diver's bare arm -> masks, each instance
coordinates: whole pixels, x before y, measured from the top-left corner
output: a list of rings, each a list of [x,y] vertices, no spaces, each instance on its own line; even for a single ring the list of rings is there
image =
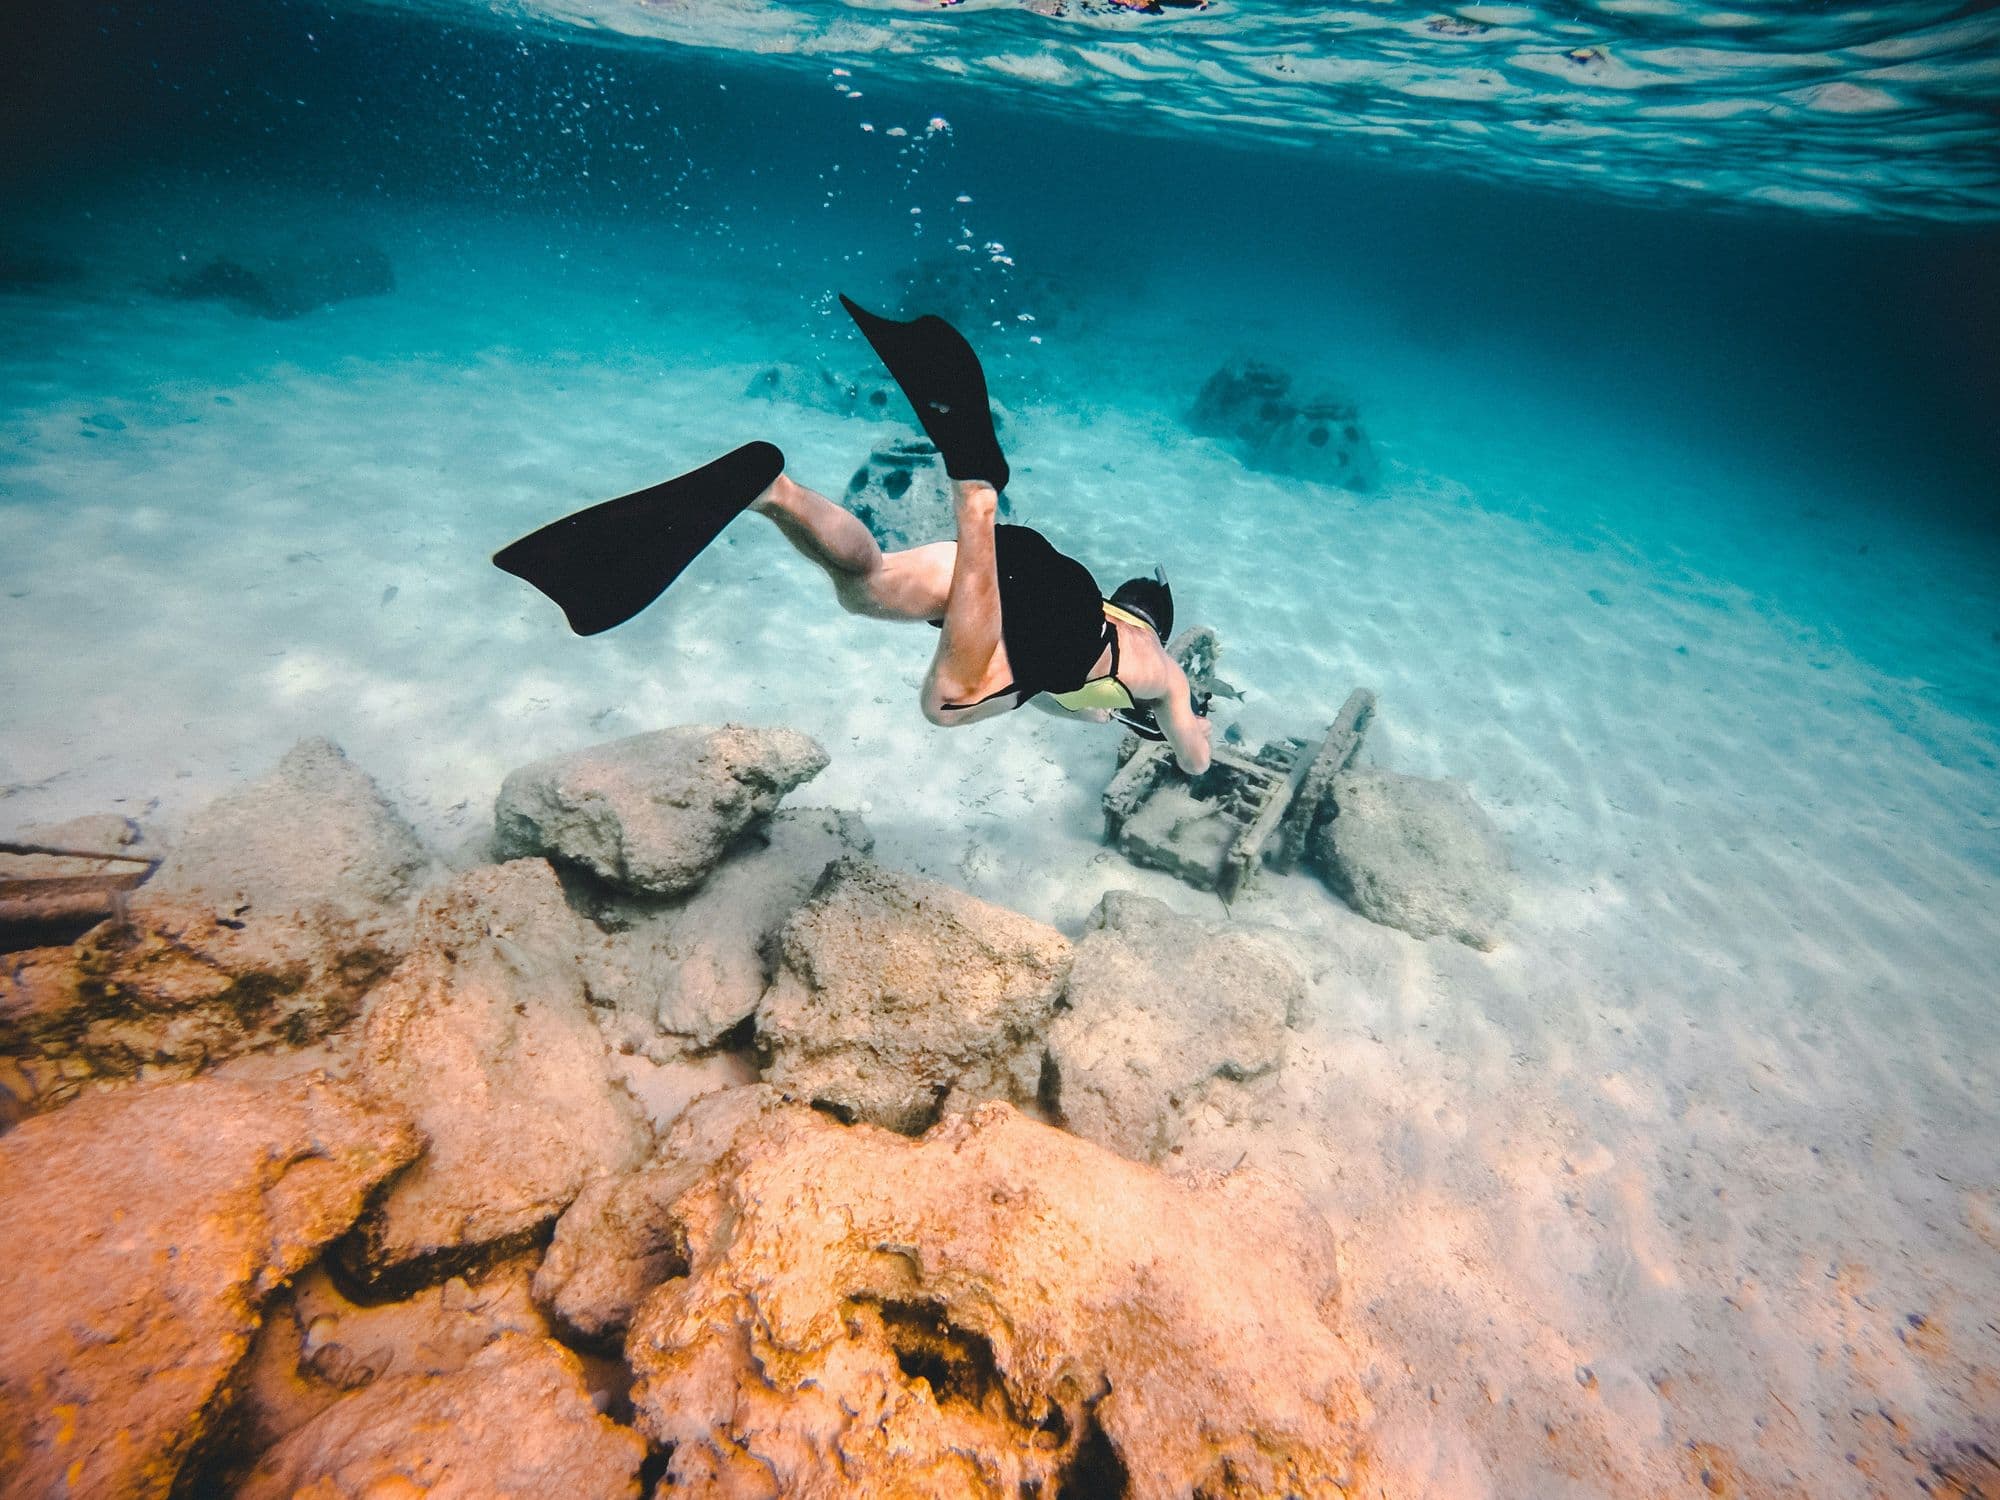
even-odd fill
[[[939,645],[925,683],[925,711],[936,722],[967,723],[970,710],[948,711],[943,705],[954,702],[970,703],[979,696],[1000,646],[1000,614],[995,535],[997,493],[981,481],[953,481],[952,488],[958,525],[958,541]],[[1012,694],[980,707],[998,713],[1014,707]]]
[[[1173,664],[1168,697],[1153,704],[1154,712],[1182,770],[1191,776],[1204,774],[1211,762],[1210,720],[1194,713],[1190,702],[1188,685],[1184,672]]]

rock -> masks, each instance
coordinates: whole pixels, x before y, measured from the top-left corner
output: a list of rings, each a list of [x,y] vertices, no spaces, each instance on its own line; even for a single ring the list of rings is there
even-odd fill
[[[1292,377],[1284,370],[1253,360],[1225,363],[1205,383],[1187,420],[1190,430],[1226,440],[1247,466],[1365,492],[1375,487],[1378,476],[1377,458],[1352,402],[1327,393],[1302,401],[1291,396]]]
[[[128,1075],[149,1064],[194,1066],[260,1047],[301,1045],[351,1020],[366,990],[390,970],[407,947],[410,901],[430,871],[429,854],[369,778],[326,739],[302,740],[265,776],[221,797],[199,812],[152,879],[128,897],[129,925],[103,924],[71,949],[16,955],[0,973],[0,1054],[74,1059],[90,1074]]]
[[[28,1120],[0,1140],[0,1307],[0,1472],[7,1494],[164,1497],[213,1422],[216,1397],[245,1354],[265,1299],[355,1219],[367,1194],[417,1153],[419,1141],[402,1117],[367,1106],[355,1093],[317,1073],[254,1086],[221,1077],[93,1095],[54,1115]]]
[[[914,1134],[935,1121],[941,1108],[994,1097],[1024,1102],[1034,1099],[1040,1073],[1041,1039],[1069,969],[1072,945],[1055,929],[943,885],[858,860],[833,865],[815,894],[787,923],[780,942],[780,965],[757,1011],[756,1040],[768,1080],[787,1092],[857,1118]]]
[[[380,1379],[445,1374],[461,1369],[485,1347],[508,1332],[547,1337],[550,1327],[528,1293],[537,1257],[532,1253],[486,1268],[473,1277],[451,1279],[400,1302],[361,1304],[347,1298],[323,1266],[311,1267],[273,1299],[243,1368],[232,1383],[241,1391],[231,1414],[230,1461],[211,1466],[198,1476],[209,1490],[233,1493],[250,1458],[263,1453],[352,1392]]]
[[[388,1500],[426,1495],[431,1500],[542,1500],[550,1495],[595,1500],[638,1496],[645,1445],[637,1435],[605,1418],[595,1409],[576,1356],[549,1339],[511,1333],[503,1335],[454,1374],[384,1378],[330,1408],[267,1452],[235,1494],[239,1500]]]
[[[221,254],[189,258],[194,268],[168,277],[152,288],[160,296],[183,301],[221,301],[239,313],[277,320],[289,320],[340,301],[391,292],[396,284],[388,255],[378,247],[364,242],[331,242],[303,236]]]
[[[669,1452],[663,1483],[710,1494],[943,1495],[1015,1500],[1025,1493],[1154,1497],[1331,1495],[1348,1486],[1367,1402],[1341,1331],[1332,1231],[1287,1188],[1252,1171],[1175,1180],[994,1103],[946,1120],[919,1141],[834,1120],[757,1089],[750,1100],[714,1095],[689,1113],[722,1118],[715,1163],[659,1212],[622,1226],[634,1242],[683,1246],[686,1273],[663,1281],[641,1301],[626,1342],[637,1427]]]
[[[495,848],[504,859],[538,854],[576,867],[620,889],[657,895],[681,894],[699,885],[741,831],[770,813],[782,797],[826,767],[829,758],[811,738],[787,729],[763,729],[731,724],[720,727],[686,726],[642,734],[535,762],[508,775],[496,803]]]
[[[744,392],[746,396],[781,401],[847,416],[909,420],[909,408],[894,385],[876,368],[859,378],[815,362],[808,364],[777,363],[757,372]]]
[[[1274,1071],[1284,1059],[1290,1025],[1307,996],[1305,978],[1272,940],[1236,926],[1178,916],[1162,901],[1114,890],[1105,894],[1079,943],[1063,999],[1048,1033],[1044,1097],[1071,1131],[1131,1158],[1158,1162],[1178,1143],[1188,1117],[1208,1092]]]
[[[707,1094],[682,1113],[663,1138],[651,1160],[636,1172],[592,1182],[563,1214],[533,1283],[535,1299],[570,1330],[599,1345],[621,1338],[644,1295],[664,1280],[687,1273],[689,1248],[672,1212],[674,1203],[718,1167],[740,1130],[761,1118],[782,1097],[766,1086],[754,1085]]]
[[[1445,935],[1482,950],[1498,946],[1497,928],[1511,907],[1511,878],[1506,850],[1496,827],[1459,783],[1430,780],[1369,768],[1356,768],[1336,777],[1332,794],[1337,813],[1312,835],[1308,853],[1329,884],[1363,915],[1421,938]]]
[[[848,483],[843,503],[865,524],[883,549],[898,550],[956,537],[956,516],[947,478],[934,446],[923,439],[902,439],[876,448]],[[1002,492],[998,505],[998,519],[1007,520],[1013,515],[1010,499]]]
[[[754,1013],[769,979],[768,953],[786,919],[811,894],[829,864],[843,857],[868,854],[874,842],[858,816],[833,811],[782,809],[733,848],[706,883],[684,902],[671,905],[618,895],[594,908],[599,923],[612,929],[586,964],[586,984],[618,1048],[664,1061],[691,1045],[713,1049]]]
[[[612,1080],[606,1045],[590,1014],[579,967],[584,934],[547,862],[527,860],[468,872],[429,895],[421,907],[412,955],[371,997],[358,1040],[356,1083],[407,1110],[429,1142],[426,1154],[369,1212],[338,1251],[342,1267],[366,1282],[397,1289],[433,1281],[521,1249],[595,1176],[627,1170],[646,1157],[652,1138],[630,1096]]]

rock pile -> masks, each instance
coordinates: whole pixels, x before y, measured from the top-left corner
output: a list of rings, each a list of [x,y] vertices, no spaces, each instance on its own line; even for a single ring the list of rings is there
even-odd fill
[[[908,409],[899,392],[878,366],[860,378],[817,362],[802,364],[776,363],[759,370],[744,392],[746,396],[795,404],[840,415],[883,420],[893,418],[907,420]]]
[[[834,1120],[756,1086],[698,1102],[665,1159],[611,1197],[572,1209],[543,1273],[554,1301],[598,1328],[615,1327],[627,1306],[635,1420],[653,1442],[671,1446],[665,1477],[705,1493],[808,1493],[840,1474],[834,1493],[1017,1497],[1026,1493],[1330,1495],[1350,1480],[1365,1403],[1339,1331],[1338,1286],[1325,1226],[1284,1187],[1254,1172],[1176,1181],[992,1103],[942,1122],[919,1141]],[[593,1281],[604,1300],[576,1294]]]
[[[1224,364],[1205,382],[1187,419],[1191,431],[1225,440],[1248,467],[1339,486],[1361,493],[1372,489],[1378,480],[1378,462],[1353,402],[1325,392],[1303,401],[1292,396],[1292,376],[1277,367],[1249,359]]]
[[[128,897],[129,926],[107,922],[72,947],[36,950],[0,958],[0,1055],[11,1059],[39,1107],[62,1100],[92,1076],[130,1076],[143,1068],[192,1067],[262,1047],[302,1045],[352,1020],[367,990],[397,963],[408,944],[412,901],[432,869],[430,855],[371,779],[325,739],[296,745],[269,774],[221,797],[198,814],[151,881]]]
[[[1365,1407],[1343,1338],[1330,1230],[1285,1187],[1254,1172],[1172,1178],[1156,1169],[1199,1103],[1278,1068],[1303,984],[1271,941],[1114,892],[1077,946],[1044,924],[873,862],[858,819],[777,803],[826,762],[804,735],[728,726],[661,731],[521,768],[496,801],[496,862],[440,879],[412,834],[336,748],[316,741],[198,816],[124,938],[104,932],[26,958],[78,996],[65,1027],[22,1028],[20,971],[7,980],[11,1039],[36,1068],[139,1035],[194,1061],[257,1049],[189,1082],[102,1088],[0,1133],[0,1490],[157,1496],[637,1496],[643,1483],[712,1494],[1321,1494],[1350,1481]],[[165,914],[225,932],[185,979],[159,929]],[[633,1095],[648,1068],[674,1080],[650,1116]],[[119,981],[85,992],[79,973],[115,951]],[[1050,1103],[1071,1131],[1028,1117]]]
[[[274,320],[290,320],[341,301],[391,292],[396,284],[390,259],[380,247],[364,242],[343,243],[300,237],[208,256],[188,270],[168,276],[151,289],[160,296],[183,301],[219,301],[238,313]]]

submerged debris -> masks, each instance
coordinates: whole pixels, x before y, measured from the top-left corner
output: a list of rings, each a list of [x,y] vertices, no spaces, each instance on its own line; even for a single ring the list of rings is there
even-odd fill
[[[1334,776],[1357,756],[1374,708],[1373,693],[1358,688],[1323,735],[1316,742],[1294,739],[1271,742],[1247,756],[1227,742],[1213,746],[1211,767],[1198,778],[1182,774],[1164,742],[1133,743],[1127,759],[1102,796],[1107,838],[1136,863],[1162,868],[1194,885],[1232,900],[1262,861],[1286,871],[1296,866]],[[1212,629],[1192,626],[1175,637],[1169,650],[1181,663],[1199,698],[1206,693],[1220,648]]]

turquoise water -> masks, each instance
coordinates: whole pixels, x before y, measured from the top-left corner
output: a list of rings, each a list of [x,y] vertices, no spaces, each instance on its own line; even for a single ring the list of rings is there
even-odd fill
[[[1314,730],[1361,684],[1381,694],[1377,763],[1465,782],[1505,833],[1521,887],[1505,944],[1490,957],[1386,933],[1304,877],[1265,880],[1238,915],[1291,931],[1315,960],[1316,1010],[1279,1119],[1196,1150],[1223,1167],[1250,1150],[1309,1189],[1342,1234],[1356,1334],[1379,1369],[1380,1467],[1418,1493],[1669,1493],[1691,1444],[1727,1451],[1742,1493],[1870,1494],[1856,1451],[1889,1491],[1993,1428],[2000,888],[2000,69],[2000,18],[1983,7],[1692,6],[1232,7],[1142,15],[1108,5],[453,5],[98,7],[7,23],[0,315],[0,830],[108,807],[173,822],[304,734],[332,734],[445,849],[481,835],[500,775],[539,754],[671,723],[743,719],[806,729],[834,758],[807,798],[863,813],[885,858],[1075,930],[1104,889],[1129,884],[1211,914],[1213,901],[1108,857],[1096,838],[1113,737],[1027,715],[961,732],[924,725],[915,692],[932,641],[837,613],[818,574],[747,516],[646,616],[588,643],[487,557],[542,521],[765,437],[828,494],[905,425],[745,395],[771,363],[872,370],[832,294],[913,316],[948,294],[1003,406],[1016,512],[1112,582],[1163,561],[1185,617],[1217,626],[1247,739]],[[1253,469],[1185,421],[1206,376],[1247,354],[1353,402],[1381,466],[1366,492]],[[332,247],[349,267],[387,261],[393,289],[282,310],[164,293],[217,258],[299,265]],[[1918,1351],[1892,1325],[1919,1308],[1949,1339]]]

